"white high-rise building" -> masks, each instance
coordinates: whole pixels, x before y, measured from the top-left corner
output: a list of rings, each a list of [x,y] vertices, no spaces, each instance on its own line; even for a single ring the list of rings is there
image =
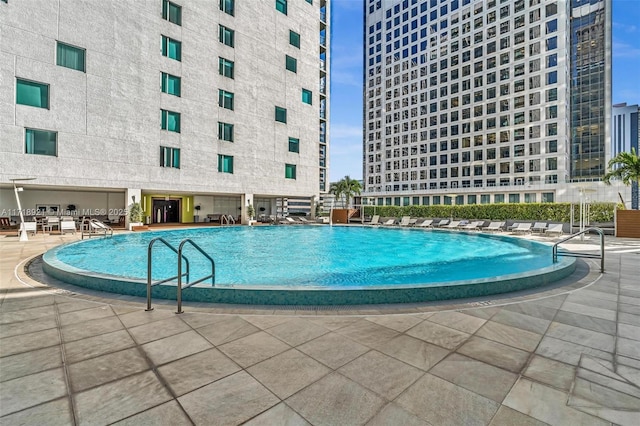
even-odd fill
[[[591,199],[615,200],[615,193],[597,182],[605,172],[605,157],[609,144],[611,11],[610,0],[585,1],[523,0],[365,0],[364,105],[363,173],[365,186],[364,201],[381,205],[471,204],[572,201],[579,197],[581,186],[574,182],[593,181],[595,193]]]
[[[17,216],[11,178],[37,178],[23,184],[22,205],[26,212],[45,213],[60,212],[74,206],[77,214],[104,214],[116,220],[136,198],[151,222],[192,222],[197,215],[201,221],[209,214],[240,216],[246,221],[246,208],[250,204],[261,214],[275,214],[278,198],[291,197],[314,200],[328,188],[329,40],[330,2],[326,0],[226,0],[204,1],[187,0],[37,1],[1,0],[0,11],[0,216]]]

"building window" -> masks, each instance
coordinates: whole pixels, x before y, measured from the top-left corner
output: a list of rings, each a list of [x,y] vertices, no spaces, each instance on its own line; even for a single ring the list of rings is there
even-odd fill
[[[234,141],[234,125],[232,124],[222,122],[218,122],[218,138],[221,140],[232,142]]]
[[[287,15],[287,0],[275,0],[275,6],[278,11],[286,15]]]
[[[219,74],[232,79],[234,78],[234,62],[221,57],[219,57]]]
[[[219,25],[219,41],[224,44],[231,47],[234,47],[234,30],[233,30],[222,25]]]
[[[289,32],[289,44],[295,47],[300,48],[300,34],[291,30]]]
[[[86,50],[72,46],[61,42],[57,42],[57,48],[56,61],[57,65],[80,71],[85,73],[85,56]]]
[[[173,132],[180,133],[180,113],[167,110],[161,109],[161,129]]]
[[[16,103],[19,104],[48,109],[49,107],[49,85],[20,79],[16,79]]]
[[[181,6],[167,0],[163,0],[162,11],[162,18],[177,25],[181,25]]]
[[[548,193],[542,193],[542,202],[545,203],[553,203],[554,201],[554,193],[550,192]]]
[[[287,70],[296,73],[297,71],[297,60],[294,58],[287,55],[286,56],[286,61],[285,65]]]
[[[167,73],[161,72],[161,88],[162,92],[176,96],[181,97],[181,78]]]
[[[285,164],[285,178],[290,179],[296,179],[296,165],[290,164]]]
[[[494,197],[494,203],[504,203],[504,194],[495,194]]]
[[[290,137],[289,140],[289,148],[288,146],[289,152],[291,152],[299,153],[299,139]]]
[[[312,93],[311,91],[306,89],[302,89],[302,102],[306,104],[312,105]]]
[[[166,36],[162,36],[162,55],[169,58],[179,61],[181,61],[181,42],[170,38]]]
[[[220,0],[219,6],[220,10],[232,16],[234,16],[234,4],[235,0]]]
[[[25,129],[25,153],[30,154],[57,156],[57,132],[29,129]]]
[[[509,194],[509,203],[519,203],[520,201],[520,194]]]
[[[286,108],[282,108],[277,106],[275,108],[275,120],[278,122],[286,123],[287,121],[287,112]]]
[[[233,174],[233,156],[221,155],[220,153],[218,156],[218,172],[227,173]]]
[[[226,91],[221,89],[219,89],[219,106],[225,108],[225,109],[234,110],[234,94],[231,92]]]
[[[180,169],[180,149],[176,148],[166,147],[160,146],[160,166],[163,167],[176,168]]]

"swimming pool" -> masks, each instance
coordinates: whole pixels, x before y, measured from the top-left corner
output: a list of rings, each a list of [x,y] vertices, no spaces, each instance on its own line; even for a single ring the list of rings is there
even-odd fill
[[[383,228],[310,226],[270,226],[258,227],[195,228],[178,230],[117,235],[112,238],[84,241],[61,246],[47,252],[43,257],[45,272],[72,284],[127,294],[144,295],[147,270],[147,247],[151,239],[161,236],[177,247],[183,239],[190,238],[216,260],[216,280],[213,289],[210,281],[199,284],[183,292],[183,300],[217,301],[227,303],[293,304],[360,304],[434,300],[485,295],[542,285],[570,274],[575,266],[571,258],[552,263],[551,246],[525,240],[477,233],[449,232]],[[165,247],[156,243],[153,256],[153,280],[176,276],[177,255]],[[186,245],[185,253],[190,263],[192,281],[209,274],[211,269],[205,258]],[[175,283],[154,287],[154,297],[175,298]]]

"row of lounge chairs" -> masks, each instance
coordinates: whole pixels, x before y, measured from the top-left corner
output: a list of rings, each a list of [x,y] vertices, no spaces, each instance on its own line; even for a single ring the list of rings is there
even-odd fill
[[[399,222],[394,218],[382,220],[379,215],[374,215],[370,222],[365,222],[365,225],[392,226],[428,228],[468,230],[476,230],[486,232],[500,232],[505,231],[515,233],[531,233],[536,232],[549,235],[554,234],[563,235],[563,224],[547,224],[546,222],[526,223],[514,223],[508,226],[503,222],[491,222],[485,226],[486,221],[451,220],[447,219],[442,219],[437,221],[433,219],[425,219],[418,223],[419,219],[408,216],[403,216]]]

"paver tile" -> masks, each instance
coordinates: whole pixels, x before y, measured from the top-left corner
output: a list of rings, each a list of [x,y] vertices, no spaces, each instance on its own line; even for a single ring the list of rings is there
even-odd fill
[[[189,426],[193,424],[191,422],[175,400],[170,401],[137,414],[115,423],[113,424],[120,426],[155,426],[161,424],[176,426]]]
[[[408,411],[434,425],[487,425],[500,406],[496,402],[444,380],[427,373],[414,384],[397,399],[396,403]]]
[[[171,336],[142,345],[142,348],[156,366],[166,363],[209,349],[213,347],[207,340],[194,331],[189,331]]]
[[[408,335],[448,349],[454,349],[469,338],[469,334],[430,322],[426,321],[419,324],[406,332]]]
[[[566,405],[567,397],[566,393],[537,383],[521,377],[515,385],[505,400],[504,405],[542,421],[550,424],[563,425],[577,424],[600,425],[607,425],[607,422],[579,411]]]
[[[244,371],[240,371],[182,396],[178,400],[189,416],[196,424],[211,425],[223,425],[240,424],[252,418],[279,403],[279,399],[257,381]]]
[[[555,322],[603,333],[608,334],[615,334],[616,328],[616,321],[607,320],[590,316],[564,311],[559,311],[554,320]]]
[[[636,340],[632,340],[620,337],[618,337],[617,342],[617,353],[624,356],[634,358],[640,361],[640,341]]]
[[[101,305],[95,306],[91,308],[60,314],[59,318],[61,326],[66,326],[96,319],[103,318],[115,315],[110,306],[106,305]]]
[[[503,405],[500,408],[494,417],[491,421],[490,426],[546,426],[547,424]]]
[[[525,365],[529,356],[529,353],[518,349],[485,339],[473,336],[463,346],[459,348],[457,352],[473,358],[516,373],[520,373]]]
[[[618,326],[618,336],[628,339],[640,341],[640,326],[635,326],[627,324],[620,323]]]
[[[541,339],[542,335],[492,321],[489,321],[476,332],[476,336],[478,336],[514,347],[523,350],[530,352],[534,350]]]
[[[58,327],[54,314],[40,318],[8,324],[0,325],[0,339],[13,336],[17,336],[45,330]]]
[[[152,371],[148,371],[99,386],[79,393],[75,395],[75,403],[79,424],[108,424],[125,418],[170,400],[171,397]]]
[[[613,352],[614,344],[615,340],[614,336],[564,324],[553,322],[550,326],[546,335],[552,337],[562,340],[578,344],[603,351],[609,352]]]
[[[125,330],[122,330],[103,334],[71,342],[65,344],[65,355],[67,363],[75,363],[90,358],[121,350],[135,346],[135,342],[133,340]]]
[[[10,380],[3,382],[0,387],[0,406],[2,411],[2,415],[10,414],[49,401],[57,399],[64,396],[68,393],[64,377],[64,372],[62,368],[57,368]]]
[[[290,346],[276,338],[263,331],[261,331],[230,342],[220,346],[217,348],[242,367],[245,368],[269,358],[290,349]]]
[[[285,399],[301,389],[307,386],[328,374],[331,370],[310,357],[295,349],[291,349],[252,366],[246,370],[263,385],[280,398]]]
[[[301,345],[296,348],[331,368],[336,369],[351,361],[361,355],[370,350],[369,348],[345,337],[339,334],[331,332]]]
[[[61,346],[52,346],[47,348],[41,349],[0,358],[0,382],[17,378],[53,368],[62,367]]]
[[[369,347],[377,347],[385,343],[400,334],[396,331],[391,329],[371,322],[363,319],[361,319],[353,323],[339,329],[336,332]]]
[[[291,320],[272,327],[265,331],[268,333],[278,338],[288,344],[295,347],[306,342],[329,332],[329,330],[321,326],[300,318],[295,318]]]
[[[536,317],[515,312],[508,310],[502,309],[490,319],[495,322],[525,330],[535,333],[542,334],[546,331],[551,321]]]
[[[612,321],[615,321],[616,317],[616,310],[605,309],[587,306],[575,303],[565,302],[562,306],[561,310],[574,313],[590,316]]]
[[[394,399],[421,376],[423,372],[409,365],[376,351],[370,351],[339,369],[338,372],[389,400]]]
[[[186,357],[164,365],[158,368],[160,374],[172,390],[176,395],[182,395],[203,386],[239,371],[241,368],[215,348],[212,348]]]
[[[394,403],[388,403],[371,421],[367,422],[367,426],[386,426],[391,425],[414,426],[429,426],[429,423],[422,419],[407,411],[403,408]]]
[[[449,356],[432,368],[429,373],[439,377],[478,394],[491,399],[499,403],[503,400],[517,379],[517,375],[477,360],[455,353]]]
[[[280,403],[245,423],[244,426],[270,426],[274,425],[295,426],[311,426],[308,422],[284,403]]]
[[[36,425],[59,426],[67,426],[73,424],[72,416],[70,409],[71,405],[68,398],[62,398],[41,404],[0,418],[0,422],[5,425]],[[3,414],[5,413],[3,408]]]
[[[123,324],[127,327],[133,327],[168,318],[175,316],[175,315],[172,311],[160,309],[155,309],[151,311],[146,311],[141,307],[139,310],[118,315]]]
[[[404,332],[410,328],[423,321],[423,319],[417,316],[413,315],[393,315],[389,316],[381,315],[366,317],[366,321],[367,320],[386,327],[399,332]]]
[[[524,375],[534,380],[568,392],[574,379],[576,369],[575,366],[570,365],[536,355],[534,355],[526,369]]]
[[[68,369],[72,391],[77,392],[131,375],[137,373],[141,372],[150,368],[145,358],[142,356],[137,348],[124,349],[125,350],[93,358],[69,365]]]
[[[237,316],[232,316],[197,329],[198,333],[205,337],[208,341],[217,346],[251,335],[260,331],[260,329],[252,324]]]
[[[454,329],[467,333],[472,334],[485,324],[486,320],[478,318],[474,316],[465,314],[464,312],[459,312],[452,311],[448,312],[438,312],[428,318],[429,321]]]
[[[287,399],[286,403],[313,425],[321,426],[326,425],[355,425],[364,424],[376,414],[385,404],[385,400],[373,392],[337,373],[332,373]],[[353,407],[359,407],[355,411]]]
[[[177,334],[191,330],[191,327],[183,321],[177,314],[176,316],[130,328],[128,330],[138,344],[143,344]]]
[[[65,342],[69,342],[95,336],[125,329],[118,317],[113,317],[97,319],[89,321],[85,321],[70,325],[61,328],[62,337]]]
[[[606,360],[612,361],[613,357],[612,353],[602,351],[570,342],[554,338],[549,336],[544,336],[536,350],[536,354],[562,362],[573,365],[578,365],[580,358],[583,354],[589,355]]]
[[[18,322],[22,322],[51,316],[56,314],[54,305],[46,305],[22,310],[8,311],[0,311],[0,325],[8,324]]]
[[[12,336],[0,339],[0,357],[2,357],[57,345],[60,341],[58,329],[54,328],[20,335]]]
[[[426,371],[449,354],[449,350],[406,335],[400,335],[379,348],[381,352],[398,359],[422,370]]]

